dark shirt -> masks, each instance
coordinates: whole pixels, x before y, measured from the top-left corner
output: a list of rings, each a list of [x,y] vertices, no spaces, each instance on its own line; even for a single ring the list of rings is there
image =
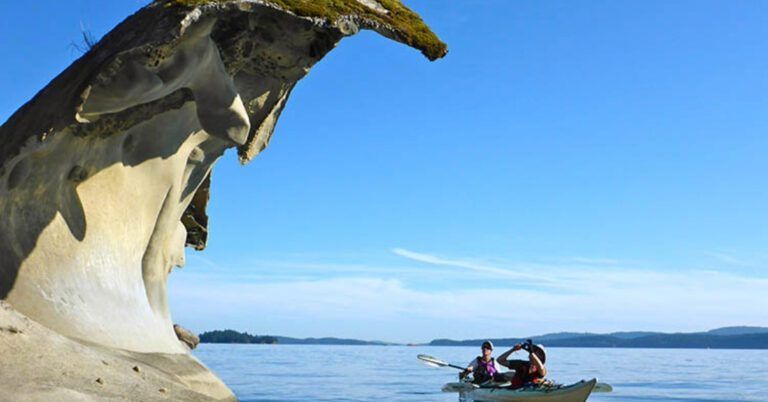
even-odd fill
[[[534,365],[534,371],[530,372],[532,367],[529,361],[521,360],[508,360],[506,366],[515,371],[514,376],[511,381],[511,388],[514,389],[520,388],[529,383],[534,383],[543,378],[543,377],[539,372],[538,373]]]

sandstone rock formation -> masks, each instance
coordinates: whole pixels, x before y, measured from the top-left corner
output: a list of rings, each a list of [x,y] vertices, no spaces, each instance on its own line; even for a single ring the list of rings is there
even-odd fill
[[[237,147],[241,162],[246,163],[266,147],[294,84],[344,37],[366,28],[421,50],[431,60],[444,56],[447,49],[416,15],[395,0],[163,0],[152,3],[123,22],[19,110],[0,129],[0,299],[5,300],[0,311],[0,395],[13,395],[12,400],[173,399],[233,399],[231,392],[188,352],[190,347],[179,341],[167,306],[166,280],[173,267],[184,265],[185,246],[203,249],[207,238],[206,207],[213,165],[227,148]]]
[[[173,327],[175,333],[178,339],[183,343],[191,350],[196,348],[200,342],[200,338],[195,334],[177,324],[174,324]]]

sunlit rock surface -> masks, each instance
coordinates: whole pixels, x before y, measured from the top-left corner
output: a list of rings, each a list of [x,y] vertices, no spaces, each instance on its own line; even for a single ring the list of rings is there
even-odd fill
[[[292,87],[343,38],[365,27],[419,49],[431,60],[444,56],[446,48],[413,13],[394,0],[332,0],[215,1],[171,0],[155,2],[124,21],[0,127],[0,299],[4,300],[0,314],[0,399],[13,394],[12,400],[170,399],[174,400],[233,399],[231,392],[188,352],[195,335],[176,331],[167,305],[166,281],[173,268],[184,264],[186,246],[203,249],[207,239],[207,205],[212,166],[226,149],[236,147],[244,164],[266,147]]]

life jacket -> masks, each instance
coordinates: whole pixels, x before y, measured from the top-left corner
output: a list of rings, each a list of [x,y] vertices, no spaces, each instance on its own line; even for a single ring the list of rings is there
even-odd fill
[[[473,382],[478,383],[482,383],[494,378],[497,373],[495,364],[495,360],[496,359],[492,358],[487,362],[484,361],[481,356],[477,356],[476,360],[478,368],[473,374],[474,380]]]
[[[533,373],[529,372],[532,366],[528,362],[517,369],[511,381],[511,388],[514,389],[520,388],[528,384],[537,383],[545,377],[533,366],[534,371]]]

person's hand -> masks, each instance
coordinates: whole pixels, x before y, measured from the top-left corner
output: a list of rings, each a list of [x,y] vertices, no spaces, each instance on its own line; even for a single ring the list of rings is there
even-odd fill
[[[513,346],[512,351],[515,352],[521,350],[523,348],[522,344],[518,343]]]

